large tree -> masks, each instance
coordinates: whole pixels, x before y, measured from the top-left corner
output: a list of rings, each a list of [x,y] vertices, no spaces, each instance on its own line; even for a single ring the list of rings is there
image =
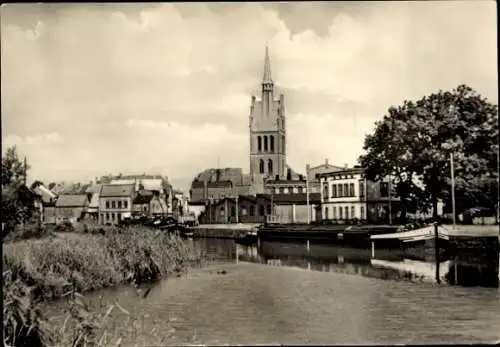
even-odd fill
[[[400,197],[404,208],[413,205],[425,210],[429,205],[433,207],[435,218],[437,211],[437,203],[439,199],[450,202],[450,156],[453,155],[457,202],[461,202],[456,211],[479,205],[492,208],[497,202],[498,176],[498,107],[492,104],[469,87],[462,85],[451,91],[440,91],[415,102],[405,101],[400,107],[392,107],[382,121],[377,122],[374,133],[366,136],[364,147],[366,153],[359,158],[359,162],[366,170],[367,179],[379,180],[385,177],[391,177],[395,186],[396,194]]]
[[[19,196],[19,190],[24,183],[24,176],[29,167],[22,162],[19,157],[15,146],[7,148],[2,158],[2,195],[1,208],[2,218],[5,225],[6,231],[9,231],[14,225],[20,221],[25,211]]]

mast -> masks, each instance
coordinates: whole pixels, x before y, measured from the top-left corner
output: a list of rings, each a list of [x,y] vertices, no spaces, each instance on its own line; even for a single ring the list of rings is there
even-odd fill
[[[451,176],[451,180],[452,208],[452,213],[453,227],[455,230],[456,222],[456,216],[455,197],[455,185],[454,168],[454,164],[453,153],[450,153],[450,166]]]
[[[306,197],[307,215],[307,224],[310,224],[310,212],[309,195],[309,188],[308,171],[309,165],[306,165]]]
[[[389,176],[389,181],[388,185],[389,195],[389,224],[392,225],[392,179],[390,175]]]

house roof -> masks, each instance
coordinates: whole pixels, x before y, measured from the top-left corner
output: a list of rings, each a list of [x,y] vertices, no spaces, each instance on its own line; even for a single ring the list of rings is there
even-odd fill
[[[137,187],[141,184],[144,190],[158,191],[162,191],[164,187],[164,181],[160,178],[123,178],[119,179],[115,179],[111,180],[110,184],[114,185],[133,184]]]
[[[136,181],[135,179],[112,179],[110,183],[109,184],[113,185],[117,185],[134,184],[135,186]]]
[[[151,192],[147,191],[145,192],[139,192],[133,201],[133,204],[149,204],[151,200],[152,200],[154,196]]]
[[[35,193],[40,196],[44,204],[49,204],[54,203],[57,196],[57,195],[44,186],[43,185],[39,185],[31,190]]]
[[[80,207],[87,206],[88,204],[88,200],[87,196],[83,194],[75,195],[71,194],[71,195],[67,194],[69,195],[60,195],[57,200],[56,203],[56,207]]]
[[[162,180],[160,179],[140,179],[139,181],[142,185],[145,190],[149,190],[151,191],[155,190],[158,191],[162,191],[163,189]]]
[[[326,177],[338,175],[353,174],[362,174],[364,173],[364,169],[362,168],[346,168],[342,170],[335,170],[319,173],[319,177]]]
[[[103,184],[101,188],[100,195],[100,197],[129,197],[133,195],[135,191],[135,185],[133,184]]]

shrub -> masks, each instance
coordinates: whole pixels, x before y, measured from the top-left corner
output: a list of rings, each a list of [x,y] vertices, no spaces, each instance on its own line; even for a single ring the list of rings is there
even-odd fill
[[[170,274],[181,271],[188,262],[200,260],[200,255],[187,247],[179,237],[141,227],[133,227],[121,229],[111,229],[100,235],[71,234],[61,238],[51,238],[18,242],[5,245],[3,258],[4,264],[4,302],[4,335],[10,345],[19,346],[24,341],[33,341],[34,345],[50,345],[55,331],[46,328],[43,318],[38,310],[37,302],[43,298],[50,299],[64,296],[68,292],[84,292],[129,282],[139,283],[155,281]],[[78,320],[84,316],[88,318],[87,324],[79,324],[85,338],[76,338],[70,342],[76,346],[82,344],[89,345],[89,341],[95,338],[91,324],[95,320],[87,315],[79,316],[78,310],[73,306],[72,317]]]

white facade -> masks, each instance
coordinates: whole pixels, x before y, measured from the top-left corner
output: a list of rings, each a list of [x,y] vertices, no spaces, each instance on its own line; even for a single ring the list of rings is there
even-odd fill
[[[366,186],[363,175],[361,170],[354,169],[345,172],[337,171],[323,174],[320,180],[320,187],[322,206],[322,215],[324,219],[366,219],[367,204],[366,203]]]
[[[132,214],[132,197],[101,197],[99,200],[99,224],[111,224],[115,225],[125,218],[130,218]]]

